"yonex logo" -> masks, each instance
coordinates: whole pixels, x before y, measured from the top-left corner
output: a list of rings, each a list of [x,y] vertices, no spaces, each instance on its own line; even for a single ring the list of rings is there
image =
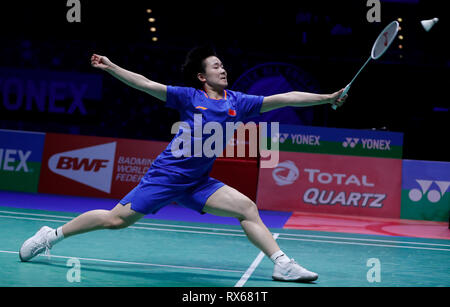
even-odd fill
[[[288,138],[289,140],[290,138],[291,144],[303,145],[320,146],[320,135],[298,134],[280,133],[282,134],[278,134],[273,138],[273,142],[285,143]]]
[[[431,203],[435,203],[439,202],[447,190],[450,185],[450,182],[444,181],[440,181],[424,180],[416,179],[416,181],[419,185],[421,189],[413,189],[409,191],[409,197],[411,201],[416,202],[420,201],[426,193],[428,199]],[[434,182],[440,190],[433,189],[429,190]]]
[[[32,151],[27,151],[25,152],[21,150],[11,149],[6,149],[0,148],[0,170],[7,171],[13,171],[17,172],[23,170],[24,173],[30,172],[27,165],[27,161],[31,155]],[[17,164],[17,157],[19,161]]]
[[[349,138],[347,137],[345,141],[342,144],[343,147],[346,148],[348,147],[353,148],[358,144],[359,140],[359,138]]]
[[[110,143],[88,147],[76,150],[54,154],[48,161],[48,166],[51,171],[57,174],[83,184],[110,194],[116,146],[116,142]]]
[[[343,140],[342,145],[345,148],[355,148],[360,142],[363,149],[376,150],[391,150],[390,146],[391,144],[391,140],[377,139],[370,139],[362,138],[364,139],[350,137],[346,137],[344,142]]]
[[[289,136],[289,134],[287,133],[278,133],[272,138],[272,142],[277,143],[275,142],[284,143],[285,141]]]
[[[299,176],[299,171],[294,162],[293,162],[289,160],[286,161],[278,164],[274,170],[273,169],[272,175],[277,185],[281,186],[293,184],[298,178]],[[283,175],[282,173],[288,171],[287,175]]]

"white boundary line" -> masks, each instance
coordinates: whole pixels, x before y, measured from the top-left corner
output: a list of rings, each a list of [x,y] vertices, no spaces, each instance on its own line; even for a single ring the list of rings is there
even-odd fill
[[[336,239],[341,240],[363,241],[370,242],[395,243],[399,244],[422,245],[437,246],[450,247],[450,244],[429,243],[419,242],[414,242],[390,240],[386,240],[363,238],[344,237],[336,236],[314,235],[298,234],[280,233],[280,235],[285,236],[297,237],[314,238]],[[210,227],[188,226],[168,224],[154,223],[150,223],[138,222],[133,225],[165,226],[174,228],[197,229],[209,230],[222,231],[226,231],[240,233],[244,233],[242,230],[225,228]],[[54,215],[31,213],[22,212],[4,211],[0,210],[0,213],[4,213],[16,215],[34,216],[47,217],[52,217],[66,219],[71,220],[77,216],[66,216]],[[21,219],[40,220],[44,221],[57,222],[67,222],[65,221],[57,220],[41,219],[37,219],[21,217]],[[0,217],[11,218],[16,218],[14,217],[0,215]]]
[[[393,243],[401,244],[422,245],[441,246],[446,247],[450,247],[450,245],[448,244],[430,243],[401,241],[391,240],[380,240],[378,239],[360,238],[341,237],[335,236],[330,236],[310,235],[292,234],[282,233],[283,236],[287,236],[313,238],[339,239],[344,240],[362,241],[371,242]],[[444,240],[442,239],[435,239],[438,240]],[[432,240],[434,239],[429,239]]]
[[[312,237],[328,239],[328,238],[342,240],[346,240],[389,243],[416,245],[425,245],[450,247],[450,245],[430,243],[411,242],[388,240],[380,240],[344,237],[323,236],[315,235],[288,234],[280,233],[281,237],[277,238],[283,240],[298,241],[317,242],[337,244],[386,247],[397,248],[403,248],[423,250],[450,251],[450,249],[433,248],[409,246],[403,246],[378,244],[351,242],[338,241],[322,240],[304,239],[300,237]],[[239,232],[241,234],[234,234],[222,232],[209,232],[177,229],[157,228],[149,227],[131,226],[127,228],[160,231],[181,232],[190,233],[227,236],[245,237],[246,235],[240,230],[226,229],[201,227],[174,225],[151,223],[135,223],[140,225],[165,226],[171,227],[186,228],[202,229],[206,230],[227,231]],[[27,220],[47,221],[50,222],[66,223],[68,220],[62,220],[46,219],[15,216],[10,216],[0,215],[0,218],[7,218]],[[4,211],[0,211],[0,213],[6,213],[19,215],[30,215],[54,217],[71,219],[74,217],[69,217],[52,215],[20,213]],[[297,237],[295,238],[288,238],[282,236],[286,236]]]
[[[250,266],[247,270],[242,276],[240,280],[236,283],[234,287],[243,287],[243,286],[247,281],[253,273],[264,257],[266,255],[262,252],[260,252],[254,260]],[[274,235],[273,233],[273,238],[276,240],[280,234],[276,233]]]
[[[122,264],[127,264],[143,266],[165,267],[172,268],[180,269],[213,271],[222,272],[241,273],[244,271],[224,269],[210,268],[194,267],[184,266],[172,265],[156,264],[148,263],[134,262],[114,260],[99,259],[93,258],[74,257],[54,255],[50,255],[50,258],[56,258],[69,259],[74,258],[79,260],[99,262],[113,263]],[[0,250],[0,253],[14,254],[18,254],[20,252]],[[43,255],[37,255],[44,258],[49,256]]]
[[[133,225],[142,225],[163,226],[167,226],[175,228],[189,228],[196,229],[215,230],[237,232],[243,233],[243,231],[241,230],[224,228],[208,227],[189,226],[177,225],[167,224],[155,223],[151,223],[137,222]],[[27,215],[31,216],[50,217],[61,218],[65,219],[70,220],[76,217],[77,216],[69,216],[49,215],[45,214],[27,213],[4,211],[2,211],[0,209],[0,213],[4,213],[16,215],[23,215],[27,216]],[[3,216],[1,217],[5,217],[7,216]]]
[[[160,228],[146,227],[134,226],[130,226],[126,228],[135,229],[149,230],[160,231],[178,232],[191,233],[201,234],[214,235],[233,236],[240,237],[246,237],[246,235],[242,233],[242,234],[223,233],[215,232],[208,232],[200,231],[186,230],[174,229]],[[18,217],[12,216],[8,216],[0,215],[0,218],[9,218],[13,219],[28,220],[43,221],[50,222],[65,223],[68,221],[64,220],[44,219],[38,218]],[[164,225],[169,227],[172,225]],[[215,230],[213,227],[211,230]],[[159,224],[155,224],[153,225],[157,225]]]
[[[339,236],[312,235],[300,234],[279,233],[283,236],[314,238],[336,239],[341,240],[345,240],[362,241],[371,242],[394,243],[400,244],[421,245],[426,245],[437,246],[450,247],[450,244],[428,243],[418,242],[414,242],[390,240],[384,240],[364,238],[343,237]],[[225,228],[210,227],[188,226],[168,224],[154,223],[150,223],[138,222],[133,225],[165,226],[174,228],[197,229],[235,232],[240,233],[244,233],[242,230]],[[66,216],[54,215],[31,213],[22,212],[4,211],[0,210],[0,213],[4,213],[16,215],[34,216],[49,217],[61,218],[71,220],[77,216]],[[42,219],[37,219],[21,217],[20,219],[40,220],[44,221],[63,222],[67,221],[56,220]],[[16,217],[4,216],[0,215],[0,217],[10,218],[14,218]]]
[[[405,246],[390,245],[380,244],[367,243],[351,242],[336,241],[322,240],[305,239],[289,238],[280,238],[278,239],[297,241],[318,242],[323,243],[340,244],[367,246],[385,247],[394,248],[400,248],[411,249],[424,250],[445,251],[450,252],[450,249],[432,248],[427,247]]]

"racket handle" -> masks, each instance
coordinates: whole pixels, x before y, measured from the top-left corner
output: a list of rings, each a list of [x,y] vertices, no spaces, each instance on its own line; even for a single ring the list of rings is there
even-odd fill
[[[342,99],[348,92],[350,88],[351,84],[351,83],[349,84],[345,87],[343,92],[341,94],[338,99]],[[336,105],[332,105],[332,109],[335,110],[337,110],[338,106]]]

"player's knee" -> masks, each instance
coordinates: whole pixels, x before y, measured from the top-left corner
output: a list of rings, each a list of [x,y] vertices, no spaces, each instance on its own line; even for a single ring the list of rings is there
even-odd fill
[[[111,215],[109,215],[105,220],[105,228],[115,230],[122,229],[127,227],[130,225],[126,221],[121,218],[117,216]]]
[[[244,219],[252,220],[256,219],[259,215],[259,213],[257,207],[255,203],[249,199],[242,202],[242,215]]]

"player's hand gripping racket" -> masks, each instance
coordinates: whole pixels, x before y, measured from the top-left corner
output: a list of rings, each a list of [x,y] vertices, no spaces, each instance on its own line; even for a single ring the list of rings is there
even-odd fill
[[[340,96],[339,99],[343,98],[346,95],[354,81],[371,59],[377,60],[381,57],[393,42],[398,32],[399,27],[399,23],[397,21],[393,21],[388,25],[385,28],[379,35],[376,40],[372,48],[371,55],[368,59],[360,69],[351,81],[344,89],[344,90]],[[337,105],[333,105],[332,107],[335,111],[337,109]]]

